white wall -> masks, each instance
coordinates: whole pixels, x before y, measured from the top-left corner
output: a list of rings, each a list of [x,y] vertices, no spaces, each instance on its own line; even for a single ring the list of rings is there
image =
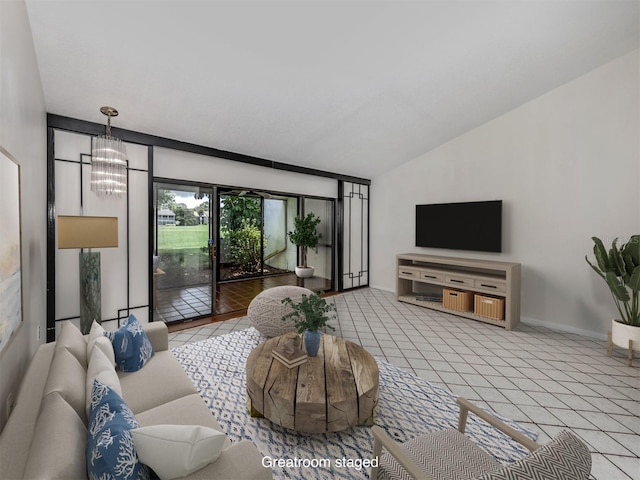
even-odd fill
[[[636,50],[459,137],[444,145],[372,180],[372,207],[376,220],[371,226],[372,286],[393,291],[396,253],[414,252],[520,262],[522,266],[522,320],[602,336],[616,311],[605,285],[585,263],[584,256],[592,250],[591,237],[595,235],[606,241],[640,232],[640,183],[638,51]],[[420,248],[414,246],[415,204],[503,199],[503,254],[491,254]]]
[[[0,1],[0,144],[20,163],[22,179],[21,191],[22,225],[23,324],[5,350],[0,353],[0,429],[4,426],[7,414],[6,401],[10,394],[15,395],[25,370],[37,346],[45,338],[46,272],[46,112],[43,94],[26,8],[23,1]],[[42,340],[37,339],[39,326],[42,333]]]
[[[288,193],[336,198],[338,181],[334,179],[278,170],[260,166],[253,165],[159,147],[154,147],[154,176],[175,179],[187,180],[229,186],[233,186]]]

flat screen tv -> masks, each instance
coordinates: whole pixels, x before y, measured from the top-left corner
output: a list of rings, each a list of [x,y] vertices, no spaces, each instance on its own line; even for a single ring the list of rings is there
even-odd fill
[[[502,200],[484,201],[434,204],[416,205],[416,246],[462,250],[493,252],[501,252],[502,244]]]

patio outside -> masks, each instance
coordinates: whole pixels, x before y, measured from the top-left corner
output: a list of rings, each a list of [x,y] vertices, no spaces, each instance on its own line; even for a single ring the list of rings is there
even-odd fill
[[[288,247],[286,239],[288,199],[277,199],[231,194],[220,195],[219,258],[219,281],[243,279],[257,276],[288,273],[292,271],[288,264],[290,260],[282,255]],[[211,255],[208,194],[194,193],[194,198],[204,199],[198,206],[190,208],[184,203],[177,203],[175,191],[159,188],[158,197],[157,238],[157,251],[160,258],[160,267],[164,274],[158,281],[159,290],[186,286],[207,285],[211,284]]]

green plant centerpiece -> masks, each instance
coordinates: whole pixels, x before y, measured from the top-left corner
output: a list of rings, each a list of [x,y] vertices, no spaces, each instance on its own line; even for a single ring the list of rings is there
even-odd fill
[[[640,352],[640,235],[636,234],[631,236],[628,242],[618,246],[618,238],[614,239],[608,251],[601,240],[593,236],[594,246],[593,251],[595,259],[595,265],[585,256],[586,261],[592,268],[607,284],[619,314],[621,318],[612,320],[612,329],[609,336],[609,354],[611,354],[612,344],[629,348],[629,364],[631,364],[634,349]]]
[[[308,248],[317,249],[319,241],[323,235],[317,231],[317,227],[320,223],[321,219],[313,213],[310,213],[305,216],[296,216],[294,219],[294,229],[288,232],[288,238],[292,243],[301,249],[301,255],[302,265],[296,267],[296,274],[300,277],[309,277],[313,276],[313,267],[309,267],[307,263],[307,252]]]
[[[325,327],[335,331],[335,328],[327,323],[329,321],[335,318],[335,304],[326,302],[326,300],[316,293],[302,294],[300,301],[296,302],[289,297],[282,299],[282,303],[291,307],[292,311],[282,317],[283,322],[289,319],[294,319],[294,324],[299,334],[304,334],[304,339],[305,347],[309,356],[316,356],[319,348],[320,334],[320,329]]]

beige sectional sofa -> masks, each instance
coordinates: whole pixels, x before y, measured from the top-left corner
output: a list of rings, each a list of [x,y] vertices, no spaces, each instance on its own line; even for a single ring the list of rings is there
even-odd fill
[[[61,341],[40,345],[24,377],[13,411],[0,435],[0,476],[4,479],[27,479],[49,478],[71,479],[87,477],[86,462],[87,421],[85,407],[87,359],[83,355],[81,345],[64,345]],[[129,373],[118,372],[123,399],[133,412],[141,427],[162,424],[201,425],[223,431],[174,356],[168,349],[168,334],[166,325],[156,321],[143,327],[156,352],[140,371]],[[218,459],[184,478],[195,479],[271,479],[272,471],[262,466],[262,455],[250,441],[243,441],[233,444],[227,438],[225,447]]]

